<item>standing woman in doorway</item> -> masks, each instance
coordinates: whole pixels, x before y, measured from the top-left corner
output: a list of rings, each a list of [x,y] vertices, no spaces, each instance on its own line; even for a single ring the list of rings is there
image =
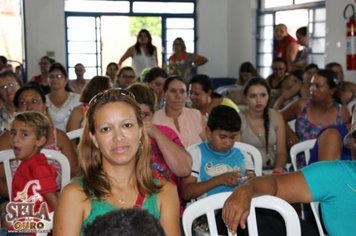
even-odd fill
[[[119,68],[120,68],[122,64],[127,58],[131,57],[132,59],[132,67],[134,68],[136,75],[140,75],[142,70],[145,68],[150,67],[154,67],[158,66],[157,51],[156,47],[152,44],[152,39],[151,35],[149,31],[145,29],[141,29],[137,36],[137,40],[135,44],[127,49],[127,50],[124,54],[120,59],[118,63]]]

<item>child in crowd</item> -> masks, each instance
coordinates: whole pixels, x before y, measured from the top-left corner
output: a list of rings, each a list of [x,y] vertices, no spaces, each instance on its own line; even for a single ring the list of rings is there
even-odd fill
[[[186,200],[188,200],[223,192],[231,191],[245,180],[254,176],[253,165],[251,159],[245,158],[241,151],[233,145],[239,140],[239,134],[241,126],[241,120],[236,110],[230,107],[223,105],[219,105],[212,109],[209,115],[207,125],[206,132],[208,140],[197,145],[192,146],[188,148],[188,152],[191,154],[193,162],[191,175],[182,179],[182,197]],[[200,218],[195,223],[197,226],[196,230],[207,232],[207,230],[204,218]],[[217,217],[217,222],[219,233],[225,233],[226,228],[221,221],[220,210]]]
[[[235,142],[239,140],[239,133],[241,125],[241,120],[238,114],[234,109],[224,105],[219,105],[213,109],[209,116],[206,130],[208,139],[209,140],[188,148],[188,152],[192,155],[193,162],[191,175],[182,179],[182,195],[185,200],[194,199],[205,195],[210,195],[222,192],[231,191],[245,179],[254,176],[252,162],[250,159],[246,159],[240,150],[234,146]]]
[[[12,184],[12,198],[8,204],[13,204],[13,202],[30,203],[34,203],[34,213],[39,213],[42,215],[54,211],[57,201],[57,197],[56,192],[58,188],[56,181],[57,172],[55,167],[50,165],[49,164],[45,155],[39,152],[46,143],[48,138],[50,127],[50,122],[46,116],[38,112],[28,111],[16,115],[12,123],[10,132],[11,138],[11,145],[15,155],[16,159],[21,161],[21,163],[14,174]],[[19,219],[8,220],[9,218],[13,218],[13,214],[7,213],[7,225],[11,229],[15,229],[11,225]]]

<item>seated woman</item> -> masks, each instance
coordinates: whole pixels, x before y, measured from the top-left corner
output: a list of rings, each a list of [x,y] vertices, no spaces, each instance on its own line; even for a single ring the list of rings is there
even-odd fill
[[[131,92],[134,96],[141,109],[141,113],[147,133],[150,138],[152,150],[152,168],[157,176],[165,178],[171,182],[177,184],[179,177],[184,177],[190,174],[192,162],[191,157],[184,147],[176,133],[170,127],[155,124],[154,126],[152,123],[152,119],[155,112],[156,102],[156,98],[153,91],[148,87],[142,84],[137,83],[130,86],[127,90]]]
[[[192,77],[189,83],[189,93],[193,108],[198,109],[202,115],[207,117],[213,108],[219,105],[226,105],[234,109],[239,112],[237,105],[231,100],[213,92],[213,87],[211,79],[206,75],[200,74]]]
[[[281,173],[284,169],[287,159],[286,140],[285,123],[282,116],[279,112],[269,108],[270,89],[265,79],[258,78],[253,78],[246,83],[244,89],[244,96],[247,104],[247,108],[239,113],[242,121],[241,132],[241,142],[249,143],[259,149],[262,155],[264,169],[274,169],[274,173]]]
[[[187,98],[187,85],[181,77],[177,76],[172,76],[165,81],[163,89],[166,102],[165,106],[161,109],[156,112],[153,117],[153,123],[155,124],[168,126],[175,131],[185,147],[192,145],[206,139],[205,134],[206,120],[199,111],[193,108],[189,108],[185,107],[186,102]]]
[[[151,88],[154,92],[157,97],[157,109],[161,109],[164,105],[164,101],[163,94],[164,94],[163,87],[165,81],[168,77],[168,74],[161,68],[157,67],[153,67],[146,73],[143,79],[143,82],[147,84],[149,88]]]
[[[336,83],[336,76],[334,72],[329,70],[319,70],[316,75],[312,78],[310,86],[310,95],[307,99],[301,98],[290,104],[282,110],[282,114],[286,122],[296,119],[295,126],[297,137],[293,136],[293,131],[289,130],[288,140],[288,144],[291,145],[300,141],[317,138],[318,133],[324,128],[329,126],[349,123],[350,119],[350,114],[345,106],[343,106],[335,102],[334,95],[337,84]]]
[[[111,84],[110,78],[105,76],[94,76],[86,85],[81,93],[80,98],[80,102],[83,103],[79,105],[74,108],[68,120],[67,126],[66,128],[67,132],[78,129],[82,127],[86,111],[87,111],[88,107],[88,103],[90,102],[91,98],[95,96],[98,92],[104,91],[112,87]]]
[[[159,220],[166,235],[180,236],[178,195],[174,185],[166,181],[154,179],[151,167],[150,148],[148,137],[145,131],[140,109],[132,94],[126,90],[118,89],[110,89],[97,95],[92,100],[86,115],[87,120],[84,127],[84,134],[79,144],[79,158],[82,175],[64,188],[61,194],[54,216],[54,235],[76,236],[82,234],[85,227],[97,217],[120,208],[141,208],[146,210]]]
[[[70,115],[75,106],[80,105],[79,99],[80,95],[68,91],[67,87],[68,79],[68,75],[66,70],[62,64],[58,63],[54,63],[50,66],[49,73],[49,85],[51,89],[50,93],[46,95],[46,99],[48,103],[48,112],[51,116],[54,126],[62,131],[66,131],[66,126]]]
[[[62,131],[54,127],[50,116],[47,111],[46,102],[46,98],[41,88],[37,84],[32,84],[19,89],[15,95],[14,100],[14,104],[18,112],[27,111],[36,111],[41,112],[47,115],[52,124],[46,144],[44,148],[56,150],[60,151],[67,157],[70,164],[71,170],[71,176],[75,176],[78,171],[78,162],[76,153],[71,143],[66,134]],[[11,132],[7,131],[0,136],[0,150],[5,150],[11,148],[10,139],[10,133]],[[3,165],[0,169],[0,195],[4,197],[8,196],[7,192],[6,181]],[[12,165],[13,171],[15,171],[18,165]]]

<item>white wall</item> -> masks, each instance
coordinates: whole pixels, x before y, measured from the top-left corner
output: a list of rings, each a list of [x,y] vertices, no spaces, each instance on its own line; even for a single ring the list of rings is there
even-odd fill
[[[24,0],[25,8],[25,31],[26,37],[25,37],[28,74],[29,79],[33,76],[40,73],[38,63],[39,59],[49,53],[53,52],[54,54],[53,58],[65,65],[66,65],[65,46],[64,10],[64,1],[56,0]]]
[[[346,21],[343,16],[344,7],[348,4],[353,3],[356,8],[356,3],[352,0],[337,0],[339,1],[331,0],[326,0],[326,47],[325,62],[327,63],[335,61],[340,63],[344,66],[345,79],[351,81],[356,82],[356,71],[347,71],[346,68]]]
[[[213,77],[237,77],[239,65],[243,62],[248,60],[255,63],[255,50],[256,0],[249,1],[243,0],[198,0],[197,5],[198,37],[198,43],[197,52],[205,56],[209,59],[208,63],[199,69],[199,73],[205,73]],[[38,63],[38,59],[49,52],[54,52],[56,60],[65,64],[65,58],[64,7],[64,0],[25,0],[26,49],[28,65],[28,75],[32,76],[39,73]],[[346,5],[354,0],[326,0],[326,22],[327,26],[326,43],[326,62],[335,61],[339,61],[346,68],[345,51],[345,27],[346,21],[343,17],[343,10]],[[349,72],[346,71],[346,79],[356,81],[355,71]]]

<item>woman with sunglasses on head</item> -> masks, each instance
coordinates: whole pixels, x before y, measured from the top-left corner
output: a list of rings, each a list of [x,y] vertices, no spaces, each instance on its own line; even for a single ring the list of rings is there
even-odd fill
[[[6,130],[14,115],[15,111],[15,107],[13,103],[13,100],[16,92],[20,87],[20,86],[17,80],[16,74],[10,71],[5,70],[0,73],[0,134]]]
[[[150,159],[150,146],[147,134],[144,129],[140,108],[132,94],[125,90],[117,89],[110,89],[95,96],[89,104],[89,108],[86,114],[87,121],[85,122],[83,134],[78,150],[82,176],[65,187],[59,199],[54,218],[54,235],[78,235],[83,232],[85,226],[93,221],[95,217],[120,208],[144,208],[158,219],[167,235],[180,235],[179,222],[179,205],[177,191],[173,184],[153,178]]]
[[[66,126],[70,115],[73,109],[80,104],[80,95],[72,92],[68,91],[67,87],[68,81],[68,77],[67,72],[62,64],[58,63],[54,63],[50,66],[49,73],[49,85],[51,89],[50,93],[46,95],[46,99],[48,103],[48,111],[52,119],[55,126],[62,131],[66,131]]]

